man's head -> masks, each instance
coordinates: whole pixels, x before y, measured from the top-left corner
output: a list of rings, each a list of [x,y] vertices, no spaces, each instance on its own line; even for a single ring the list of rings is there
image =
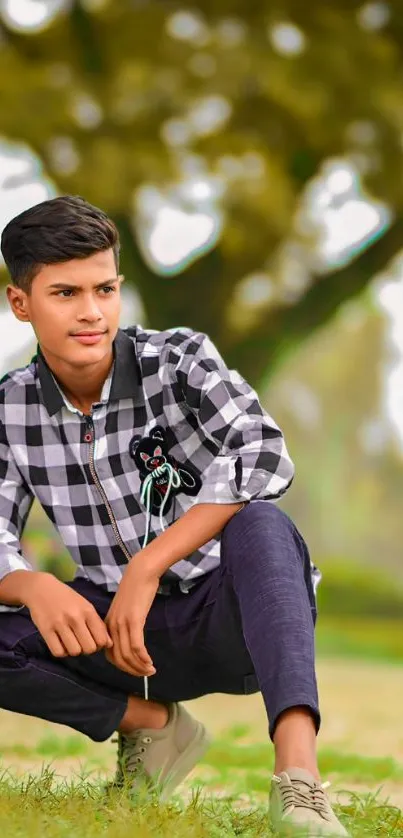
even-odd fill
[[[41,203],[25,211],[10,221],[3,231],[1,242],[1,250],[12,281],[6,291],[11,308],[18,319],[32,324],[39,343],[47,359],[53,358],[73,366],[84,366],[101,361],[110,350],[118,328],[120,315],[119,238],[115,225],[103,211],[74,196],[63,196]]]

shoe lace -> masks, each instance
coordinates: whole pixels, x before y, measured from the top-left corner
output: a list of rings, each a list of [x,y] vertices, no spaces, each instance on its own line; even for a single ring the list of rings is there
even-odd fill
[[[119,734],[118,738],[111,741],[118,744],[118,767],[115,782],[120,783],[123,781],[126,775],[131,774],[144,773],[144,757],[148,746],[153,742],[152,737],[148,736],[142,736],[140,730],[137,735],[135,734],[128,737],[123,734]]]
[[[324,791],[330,786],[329,782],[321,784],[317,783],[312,784],[306,783],[302,780],[291,780],[290,784],[283,782],[281,777],[274,775],[273,780],[280,785],[280,792],[284,809],[284,814],[289,814],[294,808],[301,807],[311,809],[321,816],[324,820],[329,820],[329,811],[328,802]]]
[[[152,498],[154,482],[157,478],[167,474],[168,478],[168,483],[167,490],[162,502],[159,512],[159,521],[161,530],[165,531],[164,518],[165,508],[169,500],[172,489],[178,489],[181,484],[181,479],[178,473],[170,463],[167,462],[158,467],[148,474],[144,481],[141,491],[141,502],[146,506],[146,531],[142,545],[143,549],[147,545],[149,536],[151,517]]]
[[[166,462],[149,473],[144,481],[141,491],[140,499],[146,508],[146,530],[142,545],[142,549],[147,545],[150,531],[152,500],[154,481],[165,474],[168,474],[168,483],[167,490],[162,502],[159,513],[159,520],[161,532],[165,530],[164,519],[165,508],[170,496],[172,489],[178,489],[181,484],[181,478],[177,472],[170,463]],[[144,698],[148,701],[148,676],[144,676]]]

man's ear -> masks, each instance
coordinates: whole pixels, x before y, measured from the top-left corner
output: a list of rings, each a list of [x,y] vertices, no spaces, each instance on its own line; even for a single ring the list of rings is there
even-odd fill
[[[27,300],[27,294],[23,290],[10,285],[8,285],[6,289],[6,293],[8,301],[13,312],[17,319],[23,322],[30,322],[30,318],[28,313]]]

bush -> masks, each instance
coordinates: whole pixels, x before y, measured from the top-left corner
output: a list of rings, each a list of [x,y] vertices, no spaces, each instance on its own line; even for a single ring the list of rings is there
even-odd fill
[[[382,619],[403,617],[403,588],[400,582],[394,579],[388,572],[366,567],[360,564],[341,559],[325,560],[321,566],[323,578],[318,590],[318,604],[321,615],[330,616],[368,617]]]
[[[69,581],[74,578],[75,572],[75,565],[69,553],[63,546],[60,540],[52,528],[48,527],[39,527],[37,528],[29,527],[24,535],[23,542],[23,548],[24,554],[35,568],[39,570],[51,573],[62,581]]]

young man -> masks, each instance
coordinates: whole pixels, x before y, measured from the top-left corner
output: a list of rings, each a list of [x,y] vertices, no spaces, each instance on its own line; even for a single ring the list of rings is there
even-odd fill
[[[120,330],[119,242],[116,227],[104,213],[77,197],[64,196],[38,204],[12,220],[2,234],[2,252],[12,280],[6,291],[16,319],[32,323],[38,342],[37,355],[28,366],[8,374],[0,388],[0,707],[62,723],[102,742],[118,729],[119,755],[116,783],[128,782],[134,793],[145,782],[166,797],[188,773],[207,748],[206,730],[177,702],[216,692],[240,694],[262,691],[276,754],[270,806],[274,827],[281,834],[295,828],[310,836],[347,834],[333,812],[320,783],[315,752],[319,715],[314,664],[315,576],[304,541],[290,520],[273,503],[290,485],[294,471],[279,428],[260,405],[256,394],[238,374],[228,370],[207,336],[182,327],[160,332],[136,327]],[[77,576],[70,585],[31,568],[21,552],[20,537],[35,496],[55,526],[77,565]]]

